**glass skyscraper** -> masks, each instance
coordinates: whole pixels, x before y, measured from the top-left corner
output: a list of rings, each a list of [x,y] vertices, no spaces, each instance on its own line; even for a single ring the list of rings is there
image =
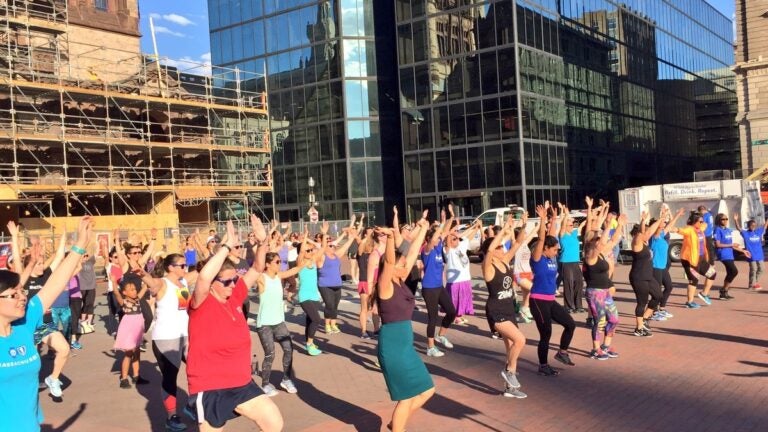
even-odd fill
[[[282,217],[302,217],[308,202],[307,178],[314,177],[322,216],[341,218],[362,210],[381,219],[392,203],[404,203],[412,216],[425,207],[436,211],[446,200],[456,203],[461,214],[477,214],[484,208],[515,203],[531,208],[544,200],[568,201],[577,208],[586,193],[612,199],[619,188],[652,183],[690,180],[696,168],[736,169],[738,139],[735,121],[736,99],[730,66],[733,62],[731,22],[703,0],[530,0],[387,0],[279,1],[209,0],[213,64],[267,73],[268,80],[257,84],[269,92],[276,208]],[[707,166],[696,161],[706,154]]]

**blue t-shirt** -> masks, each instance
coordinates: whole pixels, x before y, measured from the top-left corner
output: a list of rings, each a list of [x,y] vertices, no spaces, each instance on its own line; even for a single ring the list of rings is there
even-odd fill
[[[197,262],[197,251],[194,249],[186,249],[184,253],[185,259],[187,266],[188,269],[194,269]]]
[[[424,276],[422,280],[422,289],[439,288],[443,286],[443,272],[444,268],[443,251],[443,242],[441,239],[437,245],[428,253],[422,252],[421,259],[424,265]]]
[[[11,333],[8,337],[0,337],[0,382],[2,386],[0,393],[0,430],[18,432],[39,431],[43,418],[42,411],[39,405],[38,390],[38,376],[41,365],[40,358],[34,342],[34,332],[37,327],[42,324],[43,310],[39,297],[31,297],[27,305],[25,317],[13,322]],[[5,302],[11,300],[0,300]]]
[[[652,253],[652,267],[655,269],[660,269],[662,270],[667,268],[668,262],[669,238],[666,232],[663,229],[660,233],[659,237],[653,236],[651,237],[650,246],[649,246]]]
[[[557,288],[557,279],[558,269],[557,260],[554,258],[547,258],[546,256],[542,255],[539,261],[535,261],[533,257],[531,258],[530,263],[532,271],[534,275],[533,285],[531,290],[531,294],[555,295]]]
[[[706,227],[704,231],[705,236],[709,238],[713,236],[714,227],[712,214],[709,212],[707,212],[702,215],[703,219],[706,224]]]
[[[750,261],[764,261],[764,255],[762,245],[762,240],[764,233],[764,227],[760,227],[752,231],[746,230],[740,231],[744,239],[746,250],[750,252],[751,256]]]
[[[568,233],[560,236],[561,253],[560,259],[561,263],[577,263],[580,261],[578,231],[575,229]]]
[[[717,227],[714,231],[714,239],[715,241],[725,245],[733,245],[732,234],[732,230],[729,228]],[[734,260],[734,255],[732,247],[724,248],[716,248],[717,258],[721,261]]]

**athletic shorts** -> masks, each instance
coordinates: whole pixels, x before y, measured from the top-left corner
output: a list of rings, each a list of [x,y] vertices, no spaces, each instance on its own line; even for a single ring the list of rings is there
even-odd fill
[[[527,272],[523,273],[514,273],[515,281],[519,286],[521,281],[522,280],[527,280],[531,282],[532,284],[534,277],[533,273]]]
[[[35,346],[39,345],[45,337],[58,331],[55,323],[51,322],[49,323],[43,323],[35,329],[34,334],[34,342]]]
[[[700,257],[698,264],[695,269],[687,260],[681,260],[681,263],[688,281],[689,285],[697,285],[699,281],[697,276],[702,276],[713,281],[716,276],[716,272],[703,257]]]
[[[95,308],[95,298],[96,292],[95,288],[94,290],[89,290],[81,291],[83,300],[82,314],[89,315],[93,315]]]
[[[265,394],[253,381],[249,381],[249,383],[241,387],[200,392],[196,395],[195,408],[199,424],[206,422],[215,428],[220,428],[224,426],[226,422],[240,416],[235,410],[237,406],[256,398]]]
[[[357,286],[358,294],[370,294],[370,289],[367,281],[359,281]]]

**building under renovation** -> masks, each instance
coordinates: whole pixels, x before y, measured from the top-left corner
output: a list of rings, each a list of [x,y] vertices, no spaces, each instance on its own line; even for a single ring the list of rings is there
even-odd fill
[[[270,152],[265,95],[255,89],[262,76],[231,69],[192,65],[184,71],[152,56],[140,54],[138,0],[83,2],[60,0],[0,0],[0,219],[45,220],[86,215],[115,216],[111,225],[129,227],[149,218],[166,229],[179,223],[246,218],[249,213],[259,213],[262,204],[271,200]]]

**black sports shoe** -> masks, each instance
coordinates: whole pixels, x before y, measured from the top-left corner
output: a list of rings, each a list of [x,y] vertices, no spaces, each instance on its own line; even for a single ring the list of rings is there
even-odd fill
[[[179,432],[183,431],[187,429],[187,425],[183,423],[178,415],[174,414],[166,420],[165,425],[166,430],[175,432]]]
[[[644,328],[639,328],[634,331],[634,336],[643,337],[652,337],[652,332],[649,331]]]
[[[571,359],[568,353],[563,351],[562,351],[555,354],[554,358],[562,363],[563,363],[570,366],[574,366],[575,364]]]
[[[123,389],[130,389],[131,387],[131,385],[128,379],[126,378],[124,379],[120,379],[120,382],[119,387]]]
[[[539,369],[538,370],[538,374],[544,376],[557,376],[559,375],[559,371],[546,364],[547,365],[540,365]]]
[[[141,385],[150,383],[151,382],[147,380],[140,376],[136,377],[131,377],[131,379],[134,385]]]

